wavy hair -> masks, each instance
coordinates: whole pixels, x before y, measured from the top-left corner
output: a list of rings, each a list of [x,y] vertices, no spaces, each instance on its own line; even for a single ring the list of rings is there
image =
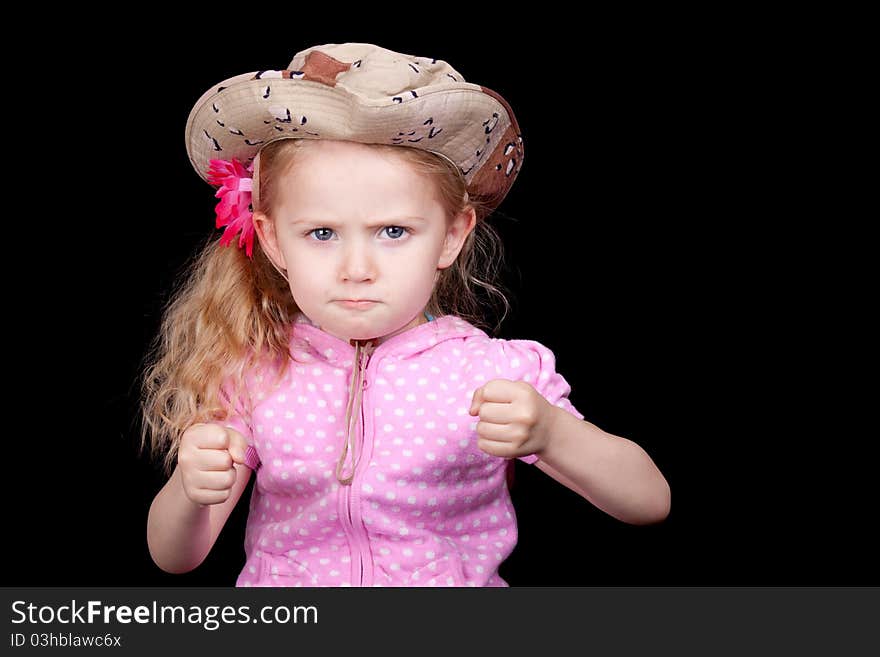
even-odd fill
[[[252,260],[233,241],[231,248],[220,245],[220,239],[211,237],[178,275],[163,311],[159,330],[144,357],[140,373],[141,445],[169,476],[175,466],[180,437],[189,426],[198,422],[222,421],[239,411],[231,400],[250,403],[243,395],[245,373],[260,365],[270,365],[279,381],[287,371],[290,328],[297,308],[287,283],[255,240]],[[437,197],[447,212],[447,221],[472,206],[476,213],[476,222],[453,265],[441,271],[426,310],[434,316],[456,315],[494,335],[510,309],[506,291],[498,281],[504,261],[503,245],[497,231],[486,221],[492,210],[482,199],[469,196],[464,180],[456,166],[441,156],[410,147],[370,144],[372,148],[398,156],[435,185]],[[285,138],[266,145],[260,152],[259,208],[269,215],[278,193],[278,183],[296,163],[298,154],[310,140]],[[487,323],[487,315],[500,317],[493,327]]]

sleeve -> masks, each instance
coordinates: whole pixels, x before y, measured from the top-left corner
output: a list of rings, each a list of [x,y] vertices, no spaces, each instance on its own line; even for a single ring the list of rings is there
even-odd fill
[[[247,410],[247,406],[240,397],[235,397],[233,402],[233,387],[229,381],[221,389],[220,393],[224,402],[231,410],[226,419],[220,422],[223,426],[234,429],[244,436],[248,445],[245,457],[245,464],[256,472],[261,462],[253,436],[251,413]]]
[[[572,388],[563,376],[556,371],[556,358],[552,351],[541,343],[530,340],[498,340],[501,351],[499,368],[505,378],[515,381],[523,381],[531,385],[550,403],[568,412],[583,421],[584,417],[573,405],[568,398]],[[536,453],[519,458],[525,462],[532,464],[538,460]]]

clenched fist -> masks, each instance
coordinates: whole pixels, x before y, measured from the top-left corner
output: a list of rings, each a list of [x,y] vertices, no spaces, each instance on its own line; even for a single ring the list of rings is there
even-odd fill
[[[202,506],[223,503],[228,497],[237,475],[234,463],[244,464],[247,447],[246,439],[236,430],[215,424],[198,423],[188,428],[182,435],[178,452],[178,467],[180,471],[182,484],[187,497],[195,503]]]
[[[480,420],[476,427],[479,448],[490,455],[507,458],[514,458],[541,452],[549,439],[549,429],[554,407],[528,383],[503,379],[495,379],[488,382],[474,392],[469,415],[479,416]]]

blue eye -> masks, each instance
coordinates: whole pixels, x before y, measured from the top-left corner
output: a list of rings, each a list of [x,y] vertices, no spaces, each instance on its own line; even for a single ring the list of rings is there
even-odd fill
[[[333,229],[323,227],[308,231],[306,234],[309,236],[313,236],[318,241],[327,241],[331,240],[334,234]],[[382,229],[386,235],[393,240],[398,240],[405,236],[408,231],[406,228],[399,226],[388,226]]]
[[[332,229],[324,228],[319,228],[311,231],[310,230],[310,234],[316,235],[317,239],[320,241],[328,241],[332,234]],[[323,233],[326,235],[326,239],[325,239],[318,235],[319,233]]]

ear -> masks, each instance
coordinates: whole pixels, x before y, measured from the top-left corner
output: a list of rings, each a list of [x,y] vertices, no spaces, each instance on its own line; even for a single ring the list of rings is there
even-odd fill
[[[437,268],[444,269],[452,265],[459,253],[467,237],[475,227],[476,219],[476,214],[473,207],[469,207],[457,215],[448,228],[442,251],[439,258]]]
[[[260,212],[254,212],[252,217],[256,233],[257,233],[261,246],[266,254],[275,265],[281,269],[287,269],[283,254],[279,247],[274,223],[271,218],[264,213]]]

